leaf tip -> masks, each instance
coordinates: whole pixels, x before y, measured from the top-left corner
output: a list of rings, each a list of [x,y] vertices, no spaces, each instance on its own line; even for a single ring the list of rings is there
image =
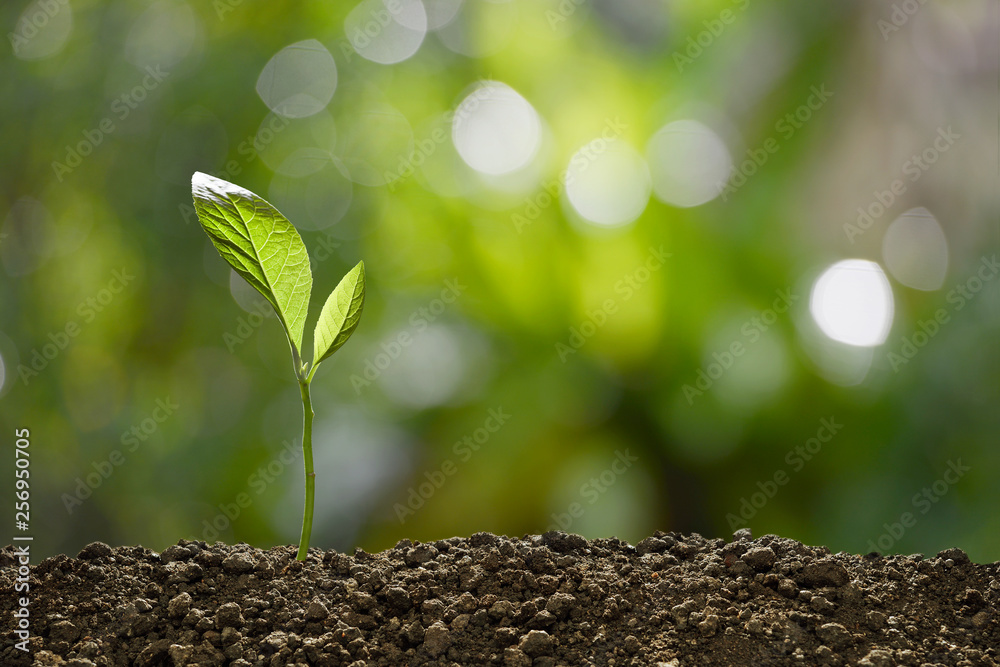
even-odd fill
[[[199,171],[193,173],[191,180],[192,189],[207,187],[214,178],[209,175]]]
[[[252,201],[263,199],[246,189],[227,181],[203,172],[195,172],[192,176],[192,192],[196,199],[217,200],[221,198],[228,198],[239,197],[248,199]]]

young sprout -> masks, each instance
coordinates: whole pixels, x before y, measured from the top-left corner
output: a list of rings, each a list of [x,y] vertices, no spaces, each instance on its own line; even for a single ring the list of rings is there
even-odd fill
[[[302,342],[312,286],[312,277],[309,258],[304,245],[294,226],[274,207],[258,195],[226,181],[197,171],[192,178],[192,193],[199,222],[222,257],[271,304],[283,327],[290,345],[294,370],[299,385],[304,414],[302,443],[305,473],[305,495],[303,520],[297,560],[306,560],[311,533],[315,488],[312,452],[312,422],[314,414],[309,393],[310,384],[320,363],[342,347],[357,327],[363,307],[365,291],[364,263],[360,262],[346,274],[326,300],[314,330],[312,363],[303,360]]]

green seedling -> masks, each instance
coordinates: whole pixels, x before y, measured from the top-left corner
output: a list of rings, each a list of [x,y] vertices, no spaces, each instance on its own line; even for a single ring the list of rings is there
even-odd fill
[[[312,422],[314,414],[310,397],[310,384],[319,364],[341,348],[357,327],[363,307],[365,291],[364,263],[360,262],[346,274],[326,300],[315,325],[312,364],[302,359],[302,342],[312,286],[312,277],[308,254],[296,229],[278,210],[258,195],[226,181],[197,171],[192,178],[192,193],[199,222],[222,257],[272,305],[288,338],[296,377],[299,384],[304,413],[302,444],[305,474],[305,495],[303,520],[297,560],[306,560],[311,534],[315,488],[312,452]]]

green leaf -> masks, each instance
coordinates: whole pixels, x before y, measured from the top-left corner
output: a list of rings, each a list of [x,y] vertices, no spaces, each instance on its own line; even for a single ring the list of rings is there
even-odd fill
[[[349,338],[357,327],[363,307],[365,292],[365,276],[363,260],[346,274],[327,299],[315,328],[313,366],[315,366],[338,350]]]
[[[195,207],[200,223],[223,258],[272,304],[282,323],[295,352],[299,357],[312,284],[309,258],[301,238],[292,224],[268,202],[250,191],[223,180],[197,171],[192,178],[192,191]]]

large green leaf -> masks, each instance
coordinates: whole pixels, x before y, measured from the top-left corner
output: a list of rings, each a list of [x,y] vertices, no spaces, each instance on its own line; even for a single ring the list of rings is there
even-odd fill
[[[316,325],[314,336],[314,351],[313,362],[314,366],[331,355],[345,343],[357,327],[363,307],[365,292],[365,275],[363,262],[359,262],[351,271],[347,273],[327,299]]]
[[[269,301],[276,311],[297,354],[301,357],[302,340],[312,284],[309,258],[301,238],[291,223],[267,201],[246,189],[197,171],[192,178],[192,195],[200,223],[223,258],[245,279]]]

